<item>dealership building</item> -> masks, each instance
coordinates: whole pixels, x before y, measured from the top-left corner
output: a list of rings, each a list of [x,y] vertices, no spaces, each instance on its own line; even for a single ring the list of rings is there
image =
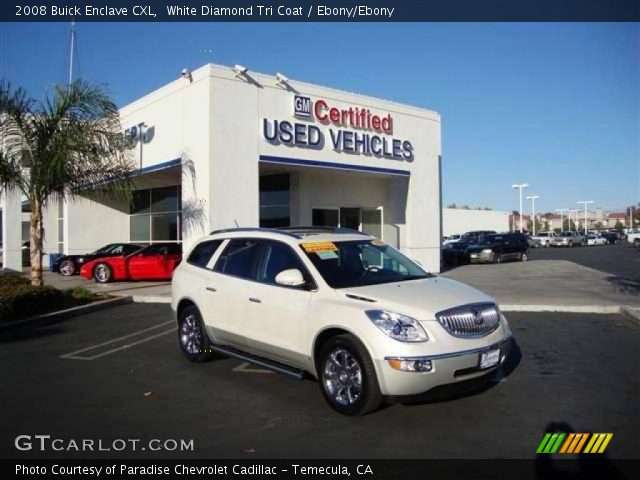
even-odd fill
[[[334,226],[357,229],[383,239],[432,271],[440,270],[441,206],[441,117],[433,111],[293,80],[281,75],[264,75],[241,68],[207,64],[120,109],[123,130],[132,143],[131,156],[137,167],[132,203],[98,201],[88,197],[59,204],[51,203],[45,213],[45,253],[86,253],[110,242],[181,242],[186,250],[200,237],[213,230],[235,227]],[[26,218],[19,195],[7,194],[2,197],[2,227],[5,268],[20,269],[20,245],[24,235],[21,224]]]

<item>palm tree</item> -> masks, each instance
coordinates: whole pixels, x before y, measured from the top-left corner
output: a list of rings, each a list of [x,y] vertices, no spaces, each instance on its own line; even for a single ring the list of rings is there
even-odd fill
[[[82,80],[77,80],[65,87],[55,86],[52,94],[46,94],[43,100],[35,100],[22,88],[15,89],[3,79],[0,83],[0,191],[16,191],[22,193],[30,205],[30,242],[31,280],[33,285],[43,285],[42,264],[44,231],[43,222],[43,209],[53,200],[61,201],[90,193],[93,198],[129,198],[132,186],[131,177],[134,168],[126,153],[127,144],[121,131],[118,108],[107,94],[103,86],[94,85]]]

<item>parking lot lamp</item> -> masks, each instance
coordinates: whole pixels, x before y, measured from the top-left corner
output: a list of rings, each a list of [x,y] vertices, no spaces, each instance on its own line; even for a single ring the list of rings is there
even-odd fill
[[[523,204],[522,191],[523,189],[528,187],[528,184],[514,184],[513,183],[512,188],[520,190],[519,191],[519,211],[520,233],[524,232],[523,231],[523,226],[522,222],[523,220],[522,216]]]
[[[534,237],[536,234],[536,229],[535,208],[535,200],[539,198],[539,196],[535,195],[531,196],[527,196],[526,198],[532,201],[532,231]]]
[[[557,209],[554,211],[559,212],[560,212],[561,220],[561,232],[564,232],[564,223],[563,213],[564,211],[568,211],[568,209],[564,208],[560,208],[562,209]]]
[[[587,205],[595,203],[594,201],[579,201],[576,203],[580,204],[584,204],[584,223],[585,221],[584,227],[585,235],[587,235],[587,228],[588,220],[587,218],[588,214]]]

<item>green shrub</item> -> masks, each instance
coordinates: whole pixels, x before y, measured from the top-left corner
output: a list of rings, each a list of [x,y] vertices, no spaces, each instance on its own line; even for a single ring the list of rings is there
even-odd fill
[[[2,275],[0,279],[0,321],[10,321],[64,309],[92,302],[103,297],[80,287],[69,290],[62,291],[50,286],[33,287],[28,280],[14,275],[10,281],[8,276]]]
[[[0,288],[7,286],[29,285],[31,281],[27,278],[16,274],[0,274]]]

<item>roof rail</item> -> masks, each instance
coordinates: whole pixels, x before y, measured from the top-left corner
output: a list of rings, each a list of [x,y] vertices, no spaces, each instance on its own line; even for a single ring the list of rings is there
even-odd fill
[[[298,226],[294,227],[283,227],[278,230],[288,232],[301,234],[310,233],[325,233],[348,234],[353,234],[357,235],[370,236],[368,233],[362,232],[358,230],[340,227],[322,226]]]
[[[225,233],[244,232],[267,232],[277,234],[285,235],[293,238],[300,239],[301,237],[291,232],[286,231],[282,229],[263,228],[253,227],[239,227],[233,228],[220,229],[210,232],[210,235]]]

